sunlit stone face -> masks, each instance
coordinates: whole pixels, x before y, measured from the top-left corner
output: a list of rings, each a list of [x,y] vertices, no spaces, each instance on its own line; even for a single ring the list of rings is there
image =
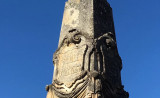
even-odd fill
[[[77,27],[79,23],[79,18],[78,20],[79,14],[79,10],[78,10],[74,8],[67,8],[69,9],[65,9],[63,19],[63,25],[67,25],[73,27]]]
[[[57,79],[61,82],[69,86],[73,81],[74,80],[80,75],[82,71],[83,59],[83,55],[85,51],[86,47],[85,45],[81,45],[81,44],[79,45],[71,44],[68,46],[66,45],[62,47],[61,48],[58,53],[57,56],[58,61],[56,65],[55,65],[57,68],[58,73],[57,74]]]

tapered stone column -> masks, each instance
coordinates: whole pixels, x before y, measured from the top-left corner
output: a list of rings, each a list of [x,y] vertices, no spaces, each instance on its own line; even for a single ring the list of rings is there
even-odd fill
[[[121,81],[121,74],[120,74],[122,67],[122,62],[117,50],[117,45],[115,35],[114,24],[113,20],[112,9],[109,4],[106,0],[68,0],[65,5],[63,20],[58,48],[53,57],[54,67],[54,74],[52,84],[46,87],[47,92],[48,90],[47,98],[128,98],[129,94],[124,91]]]

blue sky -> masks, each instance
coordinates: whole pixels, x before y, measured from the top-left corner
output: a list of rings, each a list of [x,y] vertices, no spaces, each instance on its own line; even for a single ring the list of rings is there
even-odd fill
[[[51,83],[52,79],[53,71],[52,56],[57,48],[61,26],[63,14],[65,0],[0,0],[0,98],[45,98],[46,94],[45,87],[46,85]],[[160,1],[158,0],[108,0],[111,5],[113,9],[114,19],[117,39],[118,45],[119,53],[122,58],[123,62],[122,78],[122,82],[125,86],[125,90],[130,93],[130,98],[159,98],[160,94],[160,75],[160,19]]]

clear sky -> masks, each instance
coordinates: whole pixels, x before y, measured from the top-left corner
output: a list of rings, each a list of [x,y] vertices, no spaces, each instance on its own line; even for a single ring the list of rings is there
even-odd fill
[[[45,87],[46,85],[51,83],[52,79],[53,71],[52,56],[57,48],[61,26],[63,14],[65,0],[0,0],[0,98],[45,98],[46,94]],[[118,45],[119,53],[122,58],[123,62],[122,78],[122,82],[125,86],[125,90],[130,93],[130,98],[160,98],[160,0],[108,0],[111,5],[113,9],[114,19],[117,39]]]

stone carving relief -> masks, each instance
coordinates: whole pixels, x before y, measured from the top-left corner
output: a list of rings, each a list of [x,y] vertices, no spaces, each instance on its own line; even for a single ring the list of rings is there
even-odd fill
[[[116,98],[118,97],[114,97],[115,93],[120,92],[124,92],[122,87],[122,90],[121,87],[115,91],[112,86],[110,82],[114,82],[111,78],[115,76],[111,76],[107,75],[110,73],[114,73],[115,70],[112,67],[108,61],[112,61],[110,60],[114,58],[114,61],[115,65],[113,66],[119,66],[119,72],[121,69],[121,60],[119,56],[117,51],[117,47],[115,39],[115,35],[111,32],[106,33],[95,39],[88,36],[86,32],[82,32],[76,29],[71,29],[73,30],[68,31],[68,33],[64,38],[62,42],[59,46],[53,57],[53,61],[55,66],[54,69],[54,74],[53,81],[52,85],[47,86],[46,90],[52,90],[54,93],[56,97],[52,97],[55,98],[91,98],[92,94],[106,92],[103,94],[109,94],[106,96],[113,96],[109,98]],[[103,98],[103,95],[96,95],[102,98]]]

